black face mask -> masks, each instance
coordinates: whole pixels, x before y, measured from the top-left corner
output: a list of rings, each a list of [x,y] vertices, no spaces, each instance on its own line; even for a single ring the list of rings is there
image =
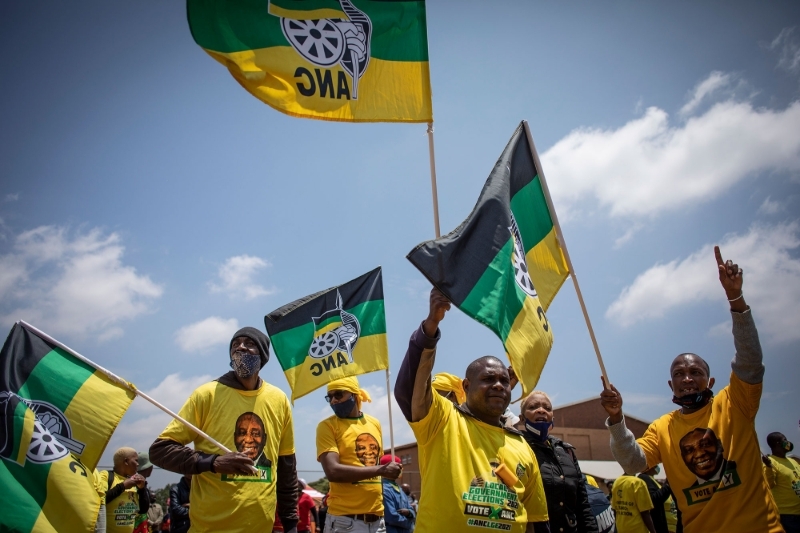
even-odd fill
[[[352,396],[348,400],[341,402],[337,404],[330,404],[330,406],[333,410],[336,416],[340,418],[348,418],[356,404],[356,399]]]
[[[681,397],[673,396],[672,402],[682,407],[693,409],[698,409],[705,406],[713,396],[713,391],[709,388],[700,393],[689,394]]]

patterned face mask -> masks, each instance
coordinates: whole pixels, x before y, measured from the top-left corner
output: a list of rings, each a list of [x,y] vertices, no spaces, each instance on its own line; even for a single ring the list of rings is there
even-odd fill
[[[231,356],[231,366],[237,375],[239,377],[243,379],[253,376],[260,368],[260,364],[261,360],[260,355],[252,354],[248,352],[236,351]]]

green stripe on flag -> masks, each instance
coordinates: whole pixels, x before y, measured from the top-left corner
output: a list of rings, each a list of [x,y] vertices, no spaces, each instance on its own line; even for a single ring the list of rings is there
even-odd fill
[[[94,369],[82,362],[74,358],[59,348],[55,348],[40,361],[18,392],[21,397],[29,399],[37,399],[44,398],[63,412],[66,410],[73,398],[86,380],[94,373]]]
[[[553,229],[553,224],[541,186],[538,176],[514,195],[511,201],[511,209],[513,213],[521,234],[526,253],[538,244]]]
[[[271,336],[274,350],[284,371],[302,364],[307,356],[310,344],[314,337],[315,328],[312,321],[302,325]],[[384,300],[371,300],[355,306],[351,309],[343,310],[356,316],[360,324],[361,329],[360,338],[386,333]],[[336,319],[340,320],[337,314]]]
[[[28,462],[24,467],[10,461],[0,460],[0,484],[3,488],[3,501],[8,502],[13,502],[14,507],[13,512],[3,512],[2,527],[10,531],[31,531],[47,498],[47,480],[50,470],[50,464],[33,464]]]
[[[283,34],[280,17],[269,14],[265,0],[239,0],[232,2],[225,0],[187,0],[188,20],[194,41],[204,49],[225,53],[231,53],[279,46],[290,47]],[[390,61],[421,62],[428,61],[425,8],[425,3],[420,1],[394,1],[358,0],[353,4],[367,14],[372,22],[370,57]],[[296,5],[310,6],[317,5],[315,1],[291,2]]]

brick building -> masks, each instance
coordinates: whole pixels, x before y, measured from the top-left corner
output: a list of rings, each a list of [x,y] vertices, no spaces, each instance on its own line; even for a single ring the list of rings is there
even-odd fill
[[[592,474],[599,480],[614,478],[606,472],[621,472],[621,468],[613,460],[609,444],[609,435],[604,423],[607,417],[598,396],[560,406],[554,408],[554,427],[551,434],[575,446],[578,460],[587,462],[583,469],[585,473]],[[417,444],[413,442],[395,447],[395,454],[400,458],[403,465],[403,474],[401,483],[408,483],[413,494],[419,497],[421,485]],[[627,413],[625,417],[626,425],[637,438],[642,436],[650,423]],[[384,453],[391,453],[387,449]]]

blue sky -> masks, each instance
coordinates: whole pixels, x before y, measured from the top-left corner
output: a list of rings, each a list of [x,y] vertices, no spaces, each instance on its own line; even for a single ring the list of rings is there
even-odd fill
[[[382,264],[392,369],[399,368],[410,333],[427,314],[428,285],[404,257],[414,245],[433,236],[425,125],[345,124],[295,119],[276,112],[243,91],[227,72],[192,42],[182,2],[83,2],[4,2],[0,6],[0,177],[0,318],[5,328],[24,318],[178,410],[194,387],[227,371],[227,341],[238,326],[263,326],[264,314],[296,298],[348,280]],[[757,427],[761,441],[775,429],[799,440],[800,235],[800,8],[795,2],[670,2],[436,2],[427,7],[442,231],[450,231],[469,213],[491,168],[520,119],[530,123],[610,377],[624,395],[626,412],[651,420],[673,408],[667,386],[669,360],[678,353],[691,350],[707,358],[720,388],[727,383],[733,349],[724,294],[717,284],[711,246],[718,244],[745,269],[745,293],[760,331],[767,369]],[[566,283],[548,312],[556,341],[539,385],[560,405],[600,394],[599,371],[572,285]],[[476,356],[501,353],[501,343],[489,331],[453,310],[444,323],[436,369],[460,374]],[[296,444],[301,475],[310,480],[323,475],[314,456],[314,426],[331,412],[319,392],[295,404]],[[137,399],[109,445],[104,464],[118,445],[146,448],[168,422],[164,415]],[[376,401],[365,409],[381,418],[389,442],[384,374],[362,377]],[[274,356],[261,377],[289,392]],[[395,409],[395,442],[411,442],[412,434]],[[156,487],[178,478],[162,472],[153,480]]]

